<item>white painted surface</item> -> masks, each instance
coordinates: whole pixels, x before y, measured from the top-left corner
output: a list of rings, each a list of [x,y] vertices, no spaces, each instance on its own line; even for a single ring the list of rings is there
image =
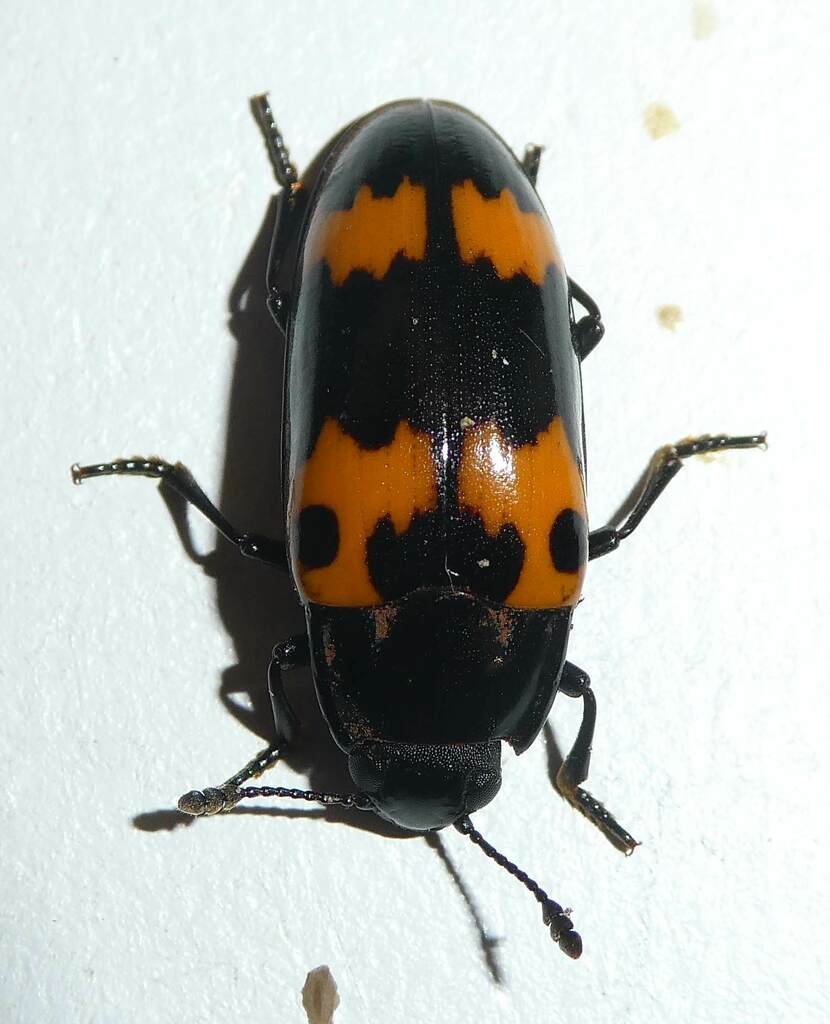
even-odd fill
[[[822,2],[713,4],[718,26],[697,39],[692,3],[470,4],[157,4],[4,5],[0,17],[2,416],[3,800],[0,806],[0,1018],[16,1022],[300,1022],[307,972],[328,963],[341,993],[336,1022],[811,1022],[827,1020],[827,884],[819,885],[820,842],[827,839],[827,333],[826,314],[828,11]],[[261,697],[269,645],[301,624],[287,589],[266,572],[222,556],[213,579],[187,558],[153,484],[126,480],[70,486],[70,462],[152,451],[185,460],[236,521],[256,530],[273,529],[273,432],[266,405],[279,380],[277,340],[258,304],[236,317],[241,344],[228,327],[228,294],[259,229],[273,184],[246,98],[266,88],[300,165],[345,121],[393,97],[427,94],[469,104],[520,150],[529,139],[547,145],[539,183],[571,272],[601,303],[608,335],[584,368],[594,526],[626,495],[655,447],[693,432],[768,428],[772,447],[686,468],[624,550],[592,567],[570,654],[592,674],[600,709],[591,784],[644,843],[625,860],[550,791],[542,741],[520,760],[506,755],[504,790],[476,824],[574,911],[587,951],[573,964],[551,945],[529,896],[453,832],[441,839],[496,946],[503,984],[492,981],[471,915],[435,849],[290,809],[297,816],[246,813],[174,828],[163,814],[186,788],[221,780],[260,745],[216,697],[223,671]],[[658,101],[675,111],[680,130],[654,142],[643,127],[645,107]],[[576,707],[556,704],[555,733],[565,747],[577,724]],[[684,312],[675,334],[658,326],[655,309],[672,302]],[[309,770],[296,760],[271,778],[304,786]],[[331,751],[310,781],[335,784]],[[214,537],[194,516],[196,544],[209,552]],[[245,450],[240,469],[228,470],[226,456]]]

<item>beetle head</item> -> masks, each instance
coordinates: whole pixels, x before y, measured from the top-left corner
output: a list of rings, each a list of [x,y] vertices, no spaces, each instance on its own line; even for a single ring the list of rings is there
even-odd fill
[[[425,831],[443,828],[489,803],[501,786],[500,742],[420,745],[404,743],[369,741],[358,744],[349,755],[349,769],[355,783],[371,801],[380,816],[407,829]]]

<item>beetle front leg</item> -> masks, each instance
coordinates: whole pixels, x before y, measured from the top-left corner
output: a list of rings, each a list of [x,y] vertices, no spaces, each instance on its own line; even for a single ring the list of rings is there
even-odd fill
[[[290,158],[288,150],[283,137],[275,121],[270,105],[267,93],[251,98],[251,107],[258,122],[264,137],[276,179],[282,188],[290,191],[297,184],[298,176],[296,168]]]
[[[671,480],[680,470],[685,459],[695,455],[733,449],[766,448],[766,433],[746,436],[708,435],[688,439],[660,449],[653,458],[640,493],[621,526],[616,528],[609,526],[591,532],[589,538],[589,559],[594,559],[615,550],[623,539],[629,536],[641,521]]]
[[[279,760],[284,750],[293,740],[298,726],[297,718],[285,694],[282,679],[283,671],[307,665],[310,659],[307,637],[303,634],[291,637],[275,646],[268,669],[268,688],[274,716],[275,730],[275,743],[261,751],[244,766],[219,786],[191,791],[181,797],[178,803],[179,809],[186,813],[197,816],[210,815],[231,809],[241,797],[240,788],[246,782],[261,775]]]
[[[629,855],[639,843],[620,825],[609,811],[591,794],[579,785],[588,778],[596,715],[596,702],[587,673],[566,661],[558,689],[568,696],[583,699],[583,717],[577,737],[570,752],[560,767],[556,781],[557,787],[570,803],[598,828],[616,848]]]
[[[525,152],[521,164],[524,171],[528,179],[532,185],[536,185],[541,156],[544,147],[537,144],[528,143],[525,148]]]
[[[224,537],[237,547],[242,555],[284,569],[287,565],[284,543],[255,534],[240,532],[233,527],[215,505],[209,500],[188,469],[181,463],[171,464],[157,457],[147,458],[136,457],[109,462],[84,466],[74,464],[71,469],[73,483],[80,485],[85,479],[113,475],[140,476],[163,480],[177,493],[205,516]]]
[[[571,332],[573,346],[581,362],[588,356],[604,337],[605,329],[597,303],[574,281],[569,276],[568,281],[570,297],[586,310],[586,314],[573,324]]]

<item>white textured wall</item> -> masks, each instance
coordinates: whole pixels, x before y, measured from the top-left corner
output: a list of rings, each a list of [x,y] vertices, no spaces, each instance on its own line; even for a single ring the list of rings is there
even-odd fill
[[[4,780],[0,814],[0,1019],[28,1024],[76,1022],[305,1022],[300,993],[308,971],[328,963],[341,991],[337,1022],[818,1022],[830,1018],[826,981],[828,893],[818,885],[820,841],[827,839],[827,448],[828,16],[826,3],[715,2],[713,26],[689,2],[492,4],[142,3],[4,4],[0,16],[2,448],[2,745]],[[592,520],[598,526],[629,490],[655,447],[693,432],[769,429],[772,447],[687,467],[625,549],[591,568],[570,655],[592,675],[600,706],[591,783],[644,844],[625,860],[550,790],[543,740],[519,761],[507,755],[502,795],[476,818],[480,829],[573,908],[587,950],[572,964],[549,942],[530,897],[453,831],[440,839],[487,932],[502,984],[495,983],[469,909],[435,847],[301,809],[251,811],[187,826],[165,813],[184,789],[221,780],[261,744],[218,698],[222,678],[261,699],[269,645],[301,624],[286,585],[225,553],[203,570],[187,557],[155,486],[143,480],[69,484],[69,463],[141,452],[183,459],[241,525],[274,528],[275,426],[267,416],[280,376],[276,337],[259,305],[261,265],[254,261],[250,301],[229,326],[228,295],[261,228],[273,182],[246,98],[266,88],[300,165],[345,121],[390,98],[423,94],[453,99],[476,109],[519,151],[529,139],[547,145],[539,183],[572,275],[600,301],[608,333],[585,367]],[[310,750],[273,774],[275,783],[336,785],[338,765],[316,726]],[[680,129],[655,142],[643,124],[650,103],[670,106]],[[558,704],[553,718],[560,747],[576,729],[577,708]],[[657,323],[657,307],[678,304],[684,319],[674,334]],[[211,551],[212,531],[193,521],[196,547]]]

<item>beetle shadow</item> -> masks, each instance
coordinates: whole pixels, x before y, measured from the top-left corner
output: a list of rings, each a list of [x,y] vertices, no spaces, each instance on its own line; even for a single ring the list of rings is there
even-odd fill
[[[543,727],[545,746],[546,768],[548,777],[555,792],[560,798],[565,799],[558,786],[557,781],[558,773],[564,762],[564,756],[556,738],[549,717]]]
[[[284,533],[281,488],[281,444],[285,339],[267,309],[266,274],[278,198],[271,197],[259,229],[230,291],[228,327],[237,344],[228,408],[225,458],[218,504],[229,521],[242,532],[255,532],[277,539]],[[256,737],[256,751],[274,741],[274,726],[266,676],[273,644],[291,635],[305,632],[304,617],[288,573],[241,557],[236,547],[218,535],[216,548],[208,554],[198,552],[190,532],[188,503],[163,482],[160,489],[186,554],[215,580],[218,613],[234,647],[236,662],[223,672],[218,696],[229,713]],[[295,772],[306,777],[310,789],[346,793],[355,791],[343,754],[336,745],[321,714],[307,668],[286,673],[285,691],[302,725],[296,743],[286,749],[282,761]],[[327,820],[395,838],[409,834],[373,815],[328,809],[319,814]],[[132,824],[145,831],[172,829],[183,823],[179,812],[159,810],[136,816]],[[287,817],[315,812],[277,808],[237,809],[230,813],[261,813]],[[227,776],[241,765],[228,765]],[[201,789],[205,780],[195,780]]]
[[[269,202],[255,238],[229,294],[229,327],[237,345],[228,409],[226,445],[219,506],[235,528],[276,538],[282,535],[281,448],[285,339],[267,310],[266,274],[277,204],[276,195]],[[227,711],[255,736],[258,749],[273,742],[274,728],[266,674],[272,646],[286,636],[306,632],[303,613],[288,574],[242,557],[235,547],[219,535],[214,551],[202,554],[194,543],[189,524],[190,508],[184,499],[163,482],[159,488],[187,556],[215,580],[219,615],[234,647],[237,662],[223,671],[218,695]],[[308,668],[286,673],[285,690],[301,724],[296,743],[286,749],[282,761],[307,780],[310,789],[334,792],[354,792],[344,755],[335,744],[320,711]],[[418,838],[418,834],[403,830],[372,813],[335,807],[321,808],[245,805],[236,806],[229,814],[289,818],[313,818],[358,829],[387,838]],[[435,851],[460,894],[474,922],[487,971],[497,985],[503,984],[503,972],[496,953],[497,940],[487,934],[477,905],[437,834],[428,834],[425,841]],[[139,814],[132,819],[133,827],[145,832],[169,831],[198,824],[196,819],[169,807]],[[227,776],[241,766],[228,764]],[[271,771],[279,774],[280,762]]]
[[[498,946],[501,939],[487,933],[481,914],[472,894],[447,853],[442,837],[437,833],[430,833],[425,836],[426,843],[437,855],[459,892],[469,912],[477,932],[484,962],[490,977],[497,986],[504,985],[504,973],[498,953]]]

